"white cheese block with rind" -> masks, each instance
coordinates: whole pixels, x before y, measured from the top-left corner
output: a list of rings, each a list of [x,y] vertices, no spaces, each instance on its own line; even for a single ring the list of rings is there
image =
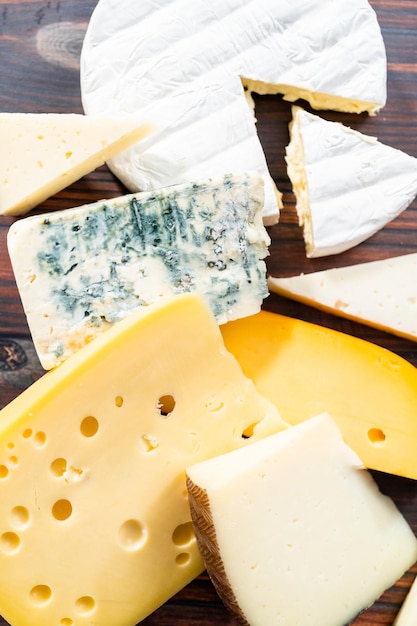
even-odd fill
[[[417,194],[417,158],[380,142],[376,138],[359,132],[340,123],[326,120],[299,107],[293,107],[293,118],[290,124],[290,142],[286,149],[288,172],[296,198],[296,207],[300,224],[303,228],[307,257],[312,258],[341,253],[361,243],[373,235],[396,217],[409,206]]]
[[[361,461],[346,445],[330,415],[322,414],[240,450],[187,467],[187,484],[197,539],[207,569],[221,597],[244,626],[344,626],[375,601],[411,567],[417,558],[417,541],[411,528],[391,499],[381,494],[372,476],[363,467]]]
[[[90,20],[81,55],[81,88],[85,113],[135,111],[157,129],[145,142],[132,148],[111,161],[111,169],[132,191],[151,189],[225,171],[257,169],[264,174],[266,195],[264,214],[265,221],[271,223],[278,220],[279,208],[263,150],[258,139],[253,113],[245,100],[242,82],[251,90],[261,93],[281,93],[289,100],[307,98],[315,107],[376,113],[386,102],[386,51],[375,12],[366,0],[286,0],[280,3],[273,0],[147,0],[140,2],[133,0],[100,0]]]
[[[83,345],[134,310],[148,305],[164,296],[196,290],[208,303],[219,324],[258,312],[264,298],[268,296],[265,260],[270,239],[262,221],[263,196],[263,178],[256,171],[208,179],[148,192],[142,192],[61,211],[27,217],[14,223],[9,230],[7,242],[14,274],[36,350],[45,369],[54,367]]]
[[[268,284],[270,291],[302,302],[317,308],[412,340],[417,342],[417,252],[403,255],[344,267],[339,267],[287,277],[268,277]]]

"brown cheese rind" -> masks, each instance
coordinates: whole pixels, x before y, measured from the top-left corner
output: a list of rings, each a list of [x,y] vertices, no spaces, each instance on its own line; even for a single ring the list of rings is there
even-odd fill
[[[187,476],[186,481],[187,486],[190,511],[198,546],[208,574],[221,599],[226,607],[239,621],[244,626],[251,626],[240,608],[225,571],[218,544],[207,491],[201,488],[197,485]]]

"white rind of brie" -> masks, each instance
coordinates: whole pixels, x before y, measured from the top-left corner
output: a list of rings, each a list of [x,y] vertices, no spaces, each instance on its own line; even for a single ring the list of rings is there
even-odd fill
[[[367,111],[372,115],[384,106],[386,99],[386,52],[376,14],[366,0],[284,0],[141,0],[100,0],[91,18],[82,49],[80,75],[83,107],[87,114],[133,111],[158,130],[142,141],[110,161],[111,169],[131,191],[152,189],[231,171],[259,170],[265,181],[264,220],[266,224],[278,222],[280,199],[269,172],[265,156],[256,131],[256,121],[244,93],[244,84],[250,92],[283,94],[290,102],[305,97],[314,107],[355,112]]]
[[[417,252],[391,258],[363,263],[351,266],[334,268],[285,278],[268,277],[268,286],[270,291],[326,311],[417,342]]]
[[[354,130],[338,122],[329,121],[295,106],[290,126],[290,142],[286,149],[287,170],[296,198],[296,208],[300,225],[303,229],[307,257],[311,258],[337,254],[356,246],[377,232],[409,206],[417,194],[417,159],[402,151],[381,143],[377,139]]]

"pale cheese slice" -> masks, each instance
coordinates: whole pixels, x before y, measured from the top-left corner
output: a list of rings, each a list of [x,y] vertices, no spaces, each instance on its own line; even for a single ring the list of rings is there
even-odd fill
[[[271,291],[337,315],[416,341],[417,337],[417,252],[396,257],[344,267],[340,267],[288,277],[268,277],[268,286]]]
[[[381,494],[371,475],[362,466],[360,459],[346,445],[331,418],[323,414],[247,447],[187,468],[187,484],[196,535],[206,567],[221,597],[243,625],[250,626],[344,626],[375,601],[417,560],[417,542],[412,530],[391,499]]]
[[[245,445],[286,427],[274,407],[257,392],[252,382],[244,376],[236,360],[225,350],[216,321],[203,301],[196,294],[184,294],[144,309],[124,320],[28,388],[0,412],[0,613],[11,626],[87,626],[134,626],[204,570],[192,527],[185,480],[186,466]]]
[[[340,253],[359,244],[377,232],[409,206],[417,194],[417,159],[399,150],[379,142],[376,138],[361,133],[339,123],[323,119],[298,107],[293,107],[293,118],[290,124],[290,142],[286,149],[287,169],[296,199],[296,209],[305,240],[307,257],[312,258]]]
[[[386,53],[376,14],[366,0],[297,0],[281,2],[274,0],[163,0],[159,2],[130,0],[100,0],[90,20],[81,55],[81,90],[85,113],[136,112],[158,129],[146,141],[111,160],[110,167],[131,191],[146,190],[230,171],[257,169],[264,175],[266,194],[264,217],[266,224],[278,221],[279,207],[265,157],[257,135],[253,112],[246,101],[242,84],[251,92],[281,94],[290,101],[305,97],[313,106],[355,112],[367,111],[372,114],[384,106],[386,99]]]
[[[140,140],[150,132],[150,128],[143,124],[136,115],[108,115],[86,116],[81,114],[29,113],[0,113],[0,214],[19,215],[27,213],[36,206],[90,172],[102,165],[108,160]]]
[[[35,215],[18,220],[9,229],[7,242],[14,274],[36,350],[45,370],[56,366],[76,350],[134,310],[154,302],[164,296],[191,291],[200,293],[208,303],[219,324],[259,311],[264,298],[268,296],[265,260],[270,240],[262,220],[264,194],[262,177],[255,171],[177,185],[150,192],[141,192],[52,213]]]

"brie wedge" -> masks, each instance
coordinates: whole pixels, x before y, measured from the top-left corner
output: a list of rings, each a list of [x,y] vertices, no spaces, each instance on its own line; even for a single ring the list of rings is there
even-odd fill
[[[271,291],[340,316],[416,341],[417,337],[417,252],[406,255],[321,271],[284,278],[268,277],[268,286]]]
[[[100,0],[90,20],[81,55],[81,90],[84,109],[87,114],[124,112],[136,112],[157,130],[145,140],[111,161],[110,167],[131,191],[152,189],[231,171],[259,170],[265,178],[265,224],[278,222],[280,204],[257,133],[253,113],[244,94],[244,86],[251,92],[266,94],[281,93],[288,100],[307,99],[314,107],[355,112],[367,111],[372,114],[379,110],[386,102],[386,52],[376,14],[366,0],[297,0],[281,2],[273,0],[130,0]]]
[[[135,143],[145,136],[149,129],[140,122],[137,116],[111,115],[86,116],[81,114],[27,113],[0,113],[0,214],[18,215],[25,214],[48,198],[105,163],[108,159]]]
[[[340,123],[327,120],[294,106],[293,117],[290,127],[290,142],[286,150],[288,172],[296,199],[296,208],[300,224],[303,228],[307,257],[318,257],[340,253],[359,244],[374,234],[408,207],[417,194],[417,159],[399,150],[381,143],[375,138],[356,131]]]

